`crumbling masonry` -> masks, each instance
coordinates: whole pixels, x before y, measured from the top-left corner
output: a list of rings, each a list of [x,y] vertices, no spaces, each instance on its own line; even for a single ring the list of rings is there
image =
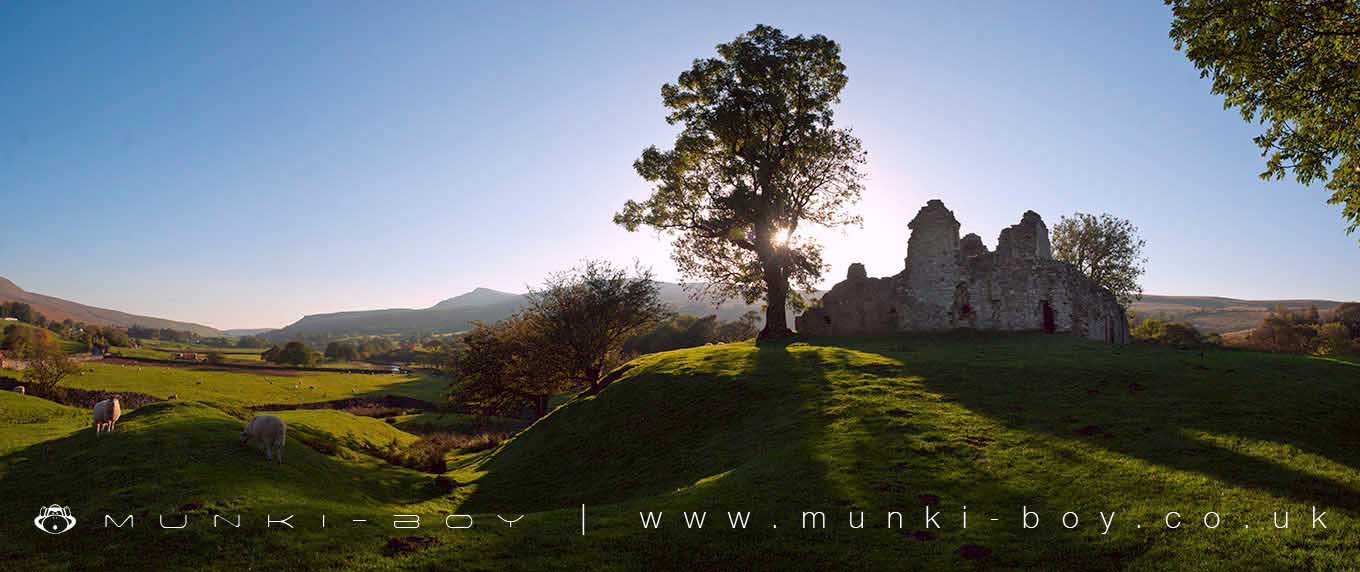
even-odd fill
[[[821,304],[795,319],[798,332],[811,335],[853,335],[945,330],[957,328],[1015,331],[1028,330],[1070,334],[1118,344],[1130,341],[1125,313],[1111,292],[1093,282],[1070,264],[1053,259],[1046,226],[1037,212],[1027,211],[1019,223],[1001,231],[995,252],[990,252],[975,233],[958,238],[960,224],[940,200],[930,200],[909,224],[910,233],[905,269],[894,277],[869,278],[862,263],[851,264],[847,277],[822,297]]]

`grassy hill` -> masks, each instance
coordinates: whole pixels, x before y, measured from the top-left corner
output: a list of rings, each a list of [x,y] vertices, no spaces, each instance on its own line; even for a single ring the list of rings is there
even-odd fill
[[[233,406],[194,401],[159,404],[130,413],[116,435],[95,437],[90,431],[29,440],[32,445],[0,457],[0,513],[17,516],[0,520],[0,568],[47,570],[156,563],[167,569],[359,569],[372,570],[649,569],[1004,568],[1094,570],[1349,569],[1360,554],[1360,405],[1360,366],[1353,362],[1225,350],[1190,352],[1143,346],[1114,347],[1056,335],[964,335],[817,340],[781,345],[728,344],[646,356],[600,394],[575,398],[495,451],[463,458],[449,475],[464,485],[449,495],[434,492],[427,476],[358,455],[323,455],[302,443],[314,439],[391,439],[399,428],[349,420],[337,412],[285,412],[301,439],[291,440],[283,467],[272,467],[234,442],[244,415]],[[98,515],[138,511],[205,518],[208,510],[245,514],[247,526],[227,532],[200,525],[181,531],[102,529]],[[37,505],[68,504],[89,523],[63,537],[49,537],[27,524]],[[387,556],[383,549],[391,537],[428,536],[435,545],[410,555]],[[265,529],[263,513],[296,514],[309,526],[287,531]],[[320,513],[377,521],[321,531],[315,523]],[[391,514],[424,514],[421,530],[393,530]],[[449,513],[472,513],[474,529],[447,530],[441,520]],[[827,528],[807,531],[800,525],[803,511],[825,512]],[[708,512],[704,529],[685,529],[681,511]],[[1308,528],[1310,506],[1328,511],[1326,530]],[[750,512],[749,529],[731,530],[727,511]],[[1020,528],[1021,506],[1039,513],[1039,529]],[[1293,528],[1273,530],[1272,511],[1291,511]],[[643,529],[638,512],[661,512],[661,529]],[[1222,513],[1222,527],[1208,530],[1199,521],[1206,510]],[[1168,531],[1161,523],[1170,510],[1183,514],[1183,528]],[[940,530],[924,528],[925,504],[939,511]],[[1081,516],[1074,531],[1058,524],[1066,510]],[[904,527],[887,528],[888,511],[902,511]],[[1101,512],[1117,514],[1108,534],[1102,534]],[[864,511],[864,529],[850,528],[849,515]],[[40,446],[48,446],[59,461],[37,461]],[[510,529],[494,515],[526,515]],[[588,505],[587,536],[581,536],[580,505]],[[22,426],[0,425],[0,438]],[[970,526],[959,526],[966,505]]]

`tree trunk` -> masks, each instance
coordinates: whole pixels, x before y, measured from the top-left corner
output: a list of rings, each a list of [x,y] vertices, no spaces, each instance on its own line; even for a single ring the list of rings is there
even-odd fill
[[[589,393],[592,394],[596,393],[601,390],[600,381],[602,368],[592,367],[588,367],[585,374],[590,383],[590,388]]]
[[[774,260],[764,261],[764,279],[767,291],[765,324],[757,339],[759,341],[784,339],[792,336],[796,333],[788,327],[787,321],[786,310],[789,287],[788,280],[778,262]]]
[[[546,395],[536,395],[534,397],[535,419],[542,418],[547,412],[550,396]]]

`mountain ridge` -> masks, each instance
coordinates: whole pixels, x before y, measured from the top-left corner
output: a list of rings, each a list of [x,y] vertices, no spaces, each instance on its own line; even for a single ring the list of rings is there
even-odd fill
[[[0,302],[20,302],[28,304],[50,320],[62,321],[69,318],[74,321],[103,326],[129,327],[134,325],[188,331],[204,337],[216,337],[225,335],[222,331],[200,324],[134,314],[110,309],[91,306],[53,296],[26,291],[7,278],[0,277]]]

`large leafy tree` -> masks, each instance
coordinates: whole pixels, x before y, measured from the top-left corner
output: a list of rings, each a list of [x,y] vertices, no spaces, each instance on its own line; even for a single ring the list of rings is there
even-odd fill
[[[716,301],[739,297],[750,303],[766,298],[766,320],[761,339],[790,336],[785,308],[801,308],[804,299],[789,286],[812,290],[824,270],[820,245],[797,234],[804,222],[830,227],[859,224],[859,217],[847,211],[860,198],[865,157],[860,141],[848,130],[834,128],[833,109],[847,80],[838,45],[822,35],[788,37],[777,29],[762,25],[717,48],[718,57],[698,60],[673,83],[662,86],[662,101],[670,111],[667,122],[684,126],[670,151],[649,146],[633,166],[640,176],[655,185],[651,196],[643,202],[629,200],[613,220],[631,231],[647,225],[673,237],[672,256],[681,272],[705,285],[698,294]]]
[[[1119,303],[1127,307],[1141,297],[1143,289],[1138,280],[1145,271],[1146,258],[1142,255],[1145,242],[1138,234],[1138,230],[1130,221],[1105,214],[1099,216],[1076,212],[1072,217],[1063,216],[1051,231],[1051,242],[1054,258],[1072,264],[1098,284],[1114,293]]]
[[[1254,139],[1267,159],[1262,178],[1282,178],[1291,172],[1300,183],[1325,182],[1332,194],[1328,203],[1341,205],[1351,233],[1360,226],[1360,0],[1165,0],[1174,13],[1170,36],[1204,76],[1212,79],[1212,92],[1224,96],[1224,107],[1236,107],[1247,122],[1261,122],[1265,130]]]

